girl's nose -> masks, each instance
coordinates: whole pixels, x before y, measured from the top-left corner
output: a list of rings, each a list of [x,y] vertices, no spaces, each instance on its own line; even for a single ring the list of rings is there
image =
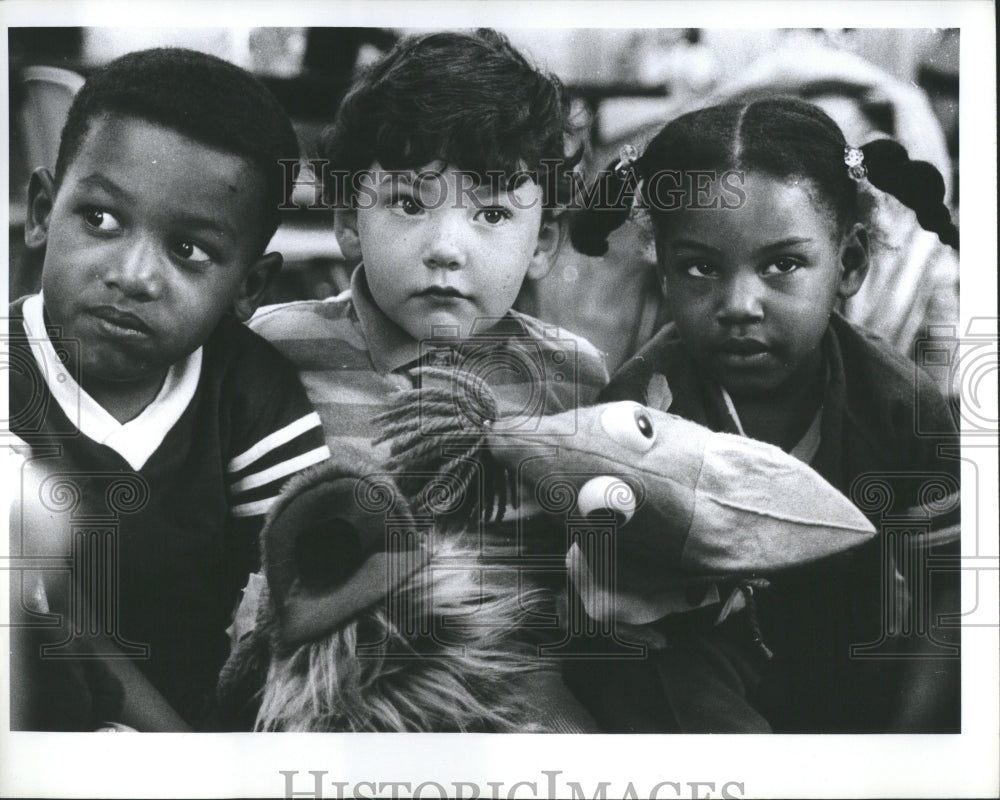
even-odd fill
[[[132,241],[128,242],[116,263],[112,264],[105,274],[105,283],[116,288],[129,298],[146,301],[156,299],[159,295],[162,287],[161,276],[162,267],[159,263],[158,251],[154,243],[143,237],[135,237]]]
[[[755,274],[739,274],[725,281],[722,286],[723,295],[717,314],[720,321],[730,324],[761,321],[764,317],[760,281]]]
[[[464,213],[457,213],[463,210],[443,208],[439,212],[436,219],[431,224],[424,252],[423,262],[429,269],[460,269],[466,265],[467,253],[464,237],[466,222]]]

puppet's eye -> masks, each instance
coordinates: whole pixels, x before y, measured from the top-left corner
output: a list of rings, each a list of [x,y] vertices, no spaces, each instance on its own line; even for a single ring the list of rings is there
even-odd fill
[[[656,433],[651,416],[643,406],[630,402],[619,402],[611,405],[603,412],[600,419],[602,427],[615,442],[637,452],[646,452],[651,449],[656,439]]]
[[[655,433],[651,419],[644,409],[636,409],[634,412],[634,417],[637,429],[647,439],[651,441],[655,438]]]

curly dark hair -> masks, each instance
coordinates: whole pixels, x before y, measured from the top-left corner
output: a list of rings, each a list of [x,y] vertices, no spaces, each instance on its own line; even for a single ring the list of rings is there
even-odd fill
[[[571,183],[563,178],[579,160],[579,154],[566,157],[566,139],[571,130],[568,96],[558,78],[531,65],[502,34],[488,28],[469,32],[441,32],[404,38],[394,49],[362,75],[344,99],[333,124],[322,134],[318,149],[333,174],[350,179],[324,181],[327,200],[337,205],[348,205],[357,191],[355,176],[377,163],[386,170],[412,170],[437,162],[469,172],[483,180],[491,173],[502,173],[512,184],[524,179],[526,171],[541,185],[546,208],[564,202]]]
[[[265,179],[266,200],[259,247],[264,248],[278,227],[285,190],[284,172],[279,160],[299,158],[299,144],[288,115],[269,89],[246,71],[215,56],[182,48],[156,48],[128,53],[92,73],[74,99],[62,132],[55,172],[57,186],[72,162],[88,133],[92,120],[103,114],[112,113],[134,117],[165,126],[200,143],[244,157],[260,168]]]

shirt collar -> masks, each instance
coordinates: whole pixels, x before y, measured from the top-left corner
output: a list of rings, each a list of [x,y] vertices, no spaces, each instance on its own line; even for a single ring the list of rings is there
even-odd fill
[[[201,373],[202,347],[169,368],[162,387],[154,400],[136,418],[121,424],[80,386],[58,356],[49,338],[44,319],[42,294],[28,297],[23,306],[23,326],[31,344],[30,349],[50,393],[70,421],[87,437],[118,452],[133,469],[140,470],[179,419],[195,394]]]

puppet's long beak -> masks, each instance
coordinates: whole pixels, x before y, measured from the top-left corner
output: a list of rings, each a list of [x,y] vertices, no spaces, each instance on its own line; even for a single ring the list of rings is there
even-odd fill
[[[606,406],[546,417],[535,432],[491,437],[489,444],[492,455],[517,474],[523,486],[545,488],[550,482],[583,482],[577,511],[584,516],[595,507],[609,508],[621,517],[615,535],[619,566],[637,591],[654,591],[685,578],[753,573],[766,574],[821,559],[863,544],[875,534],[873,526],[852,502],[807,465],[771,445],[743,437],[715,432],[670,414],[644,409],[655,429],[655,439],[641,452],[621,446],[601,425]],[[635,496],[629,502],[605,503],[609,482],[630,486]],[[638,404],[628,404],[629,418]]]
[[[716,433],[706,442],[700,471],[694,490],[694,513],[682,552],[682,568],[728,573],[736,571],[771,572],[824,558],[860,545],[876,534],[873,525],[852,503],[811,468],[774,447],[750,439]]]

